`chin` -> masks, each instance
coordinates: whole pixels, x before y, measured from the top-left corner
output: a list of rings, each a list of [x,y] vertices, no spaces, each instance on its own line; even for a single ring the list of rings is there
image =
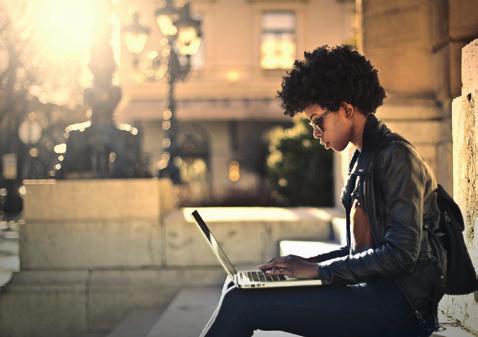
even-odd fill
[[[333,146],[330,147],[333,151],[338,152],[342,152],[347,146],[347,144],[343,145],[341,145],[337,147]]]

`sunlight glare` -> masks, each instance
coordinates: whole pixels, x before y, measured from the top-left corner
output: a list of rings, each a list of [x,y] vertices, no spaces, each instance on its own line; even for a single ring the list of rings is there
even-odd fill
[[[92,0],[34,0],[31,7],[32,27],[41,41],[45,54],[52,56],[60,56],[66,54],[73,54],[79,52],[89,51],[92,41],[94,31],[96,9]]]

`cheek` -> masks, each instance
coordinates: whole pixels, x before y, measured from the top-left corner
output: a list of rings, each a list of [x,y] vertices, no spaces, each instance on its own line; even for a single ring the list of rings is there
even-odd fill
[[[331,134],[330,144],[333,148],[334,150],[339,152],[344,150],[347,146],[350,140],[349,133],[347,130],[341,129],[336,129],[337,132],[332,135]]]

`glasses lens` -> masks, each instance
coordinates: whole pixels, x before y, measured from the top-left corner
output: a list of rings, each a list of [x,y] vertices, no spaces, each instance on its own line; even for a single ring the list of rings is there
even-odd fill
[[[315,123],[318,129],[322,132],[323,128],[323,126],[324,116],[322,116],[318,118]]]

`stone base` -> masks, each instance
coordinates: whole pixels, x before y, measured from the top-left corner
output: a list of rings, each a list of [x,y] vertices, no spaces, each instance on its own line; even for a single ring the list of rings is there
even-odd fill
[[[14,274],[13,278],[0,294],[0,337],[72,337],[79,336],[88,331],[109,331],[133,309],[154,308],[161,311],[166,307],[180,288],[195,286],[219,286],[225,280],[225,273],[219,268],[177,269],[106,270],[88,271],[26,271]]]

